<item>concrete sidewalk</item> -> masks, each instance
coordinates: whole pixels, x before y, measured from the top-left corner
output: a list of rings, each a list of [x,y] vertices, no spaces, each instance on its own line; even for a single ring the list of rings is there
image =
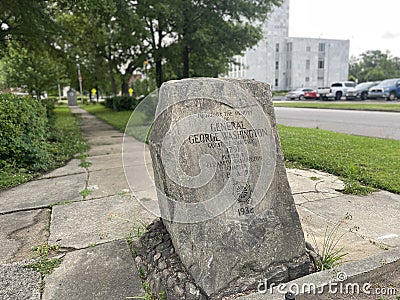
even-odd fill
[[[123,134],[80,108],[72,108],[73,113],[80,117],[82,131],[90,146],[86,161],[92,163],[82,168],[80,159],[73,159],[67,165],[26,184],[0,192],[1,203],[0,208],[0,299],[122,299],[145,295],[129,244],[137,239],[134,233],[138,227],[151,222],[155,217],[144,208],[131,193],[125,178],[122,160],[122,146]],[[358,260],[400,245],[400,196],[384,192],[374,193],[366,197],[348,196],[338,192],[344,185],[338,178],[321,172],[288,169],[288,176],[307,240],[322,245],[327,226],[333,226],[347,215],[347,220],[341,224],[340,233],[345,234],[338,245],[348,252],[347,260]],[[144,151],[146,159],[142,157],[144,144],[130,139],[131,156],[126,167],[137,185],[131,186],[135,196],[153,208],[157,202],[155,190],[151,183],[145,180],[143,174],[150,166],[148,152]],[[42,279],[39,273],[23,267],[31,262],[31,247],[47,243],[60,245],[61,251],[57,254],[64,258],[61,265]]]

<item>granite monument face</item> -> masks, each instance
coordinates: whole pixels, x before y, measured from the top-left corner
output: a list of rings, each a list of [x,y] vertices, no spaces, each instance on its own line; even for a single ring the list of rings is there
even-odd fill
[[[77,94],[75,90],[71,89],[69,89],[67,93],[67,96],[68,106],[77,106]]]
[[[220,294],[227,290],[242,291],[257,287],[258,281],[267,279],[271,282],[284,282],[307,274],[310,269],[310,263],[299,218],[287,179],[282,152],[278,135],[269,85],[249,80],[198,78],[164,83],[160,90],[155,122],[149,137],[149,142],[161,216],[170,235],[177,254],[198,285],[210,296]]]

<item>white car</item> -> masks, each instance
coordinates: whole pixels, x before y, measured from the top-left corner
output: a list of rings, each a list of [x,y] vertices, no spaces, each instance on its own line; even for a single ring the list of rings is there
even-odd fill
[[[356,94],[356,90],[354,89],[356,85],[356,83],[352,81],[338,81],[340,82],[335,82],[331,84],[330,91],[326,96],[328,99],[332,98],[336,100],[340,100],[343,96],[352,97],[352,93]],[[348,93],[349,90],[349,95]]]

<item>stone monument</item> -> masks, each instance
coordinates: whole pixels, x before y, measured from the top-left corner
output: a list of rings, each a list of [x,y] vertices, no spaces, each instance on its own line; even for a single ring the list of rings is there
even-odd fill
[[[207,296],[214,297],[228,291],[238,292],[256,288],[258,283],[266,280],[270,283],[286,282],[309,273],[311,264],[306,251],[305,240],[288,181],[278,134],[269,85],[251,80],[197,78],[164,83],[160,90],[155,122],[149,138],[155,181],[162,220],[171,237],[176,252],[184,265],[197,284]]]
[[[69,89],[67,93],[68,106],[77,106],[77,94],[75,90],[71,89]]]

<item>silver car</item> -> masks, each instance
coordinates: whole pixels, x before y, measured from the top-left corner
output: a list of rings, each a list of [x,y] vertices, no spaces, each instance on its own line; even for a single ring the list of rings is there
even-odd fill
[[[286,99],[291,100],[304,100],[304,93],[306,92],[310,92],[315,90],[316,89],[308,88],[299,88],[293,91],[288,92],[286,96]]]

